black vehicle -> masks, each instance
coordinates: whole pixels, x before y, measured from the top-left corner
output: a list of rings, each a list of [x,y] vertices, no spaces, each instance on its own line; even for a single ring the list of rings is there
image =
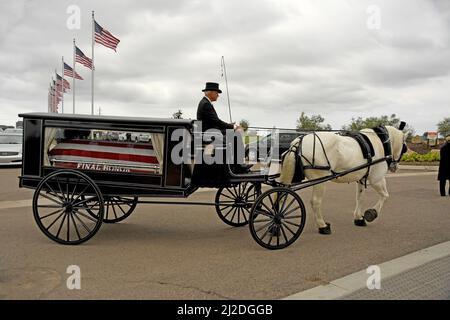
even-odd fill
[[[248,224],[254,202],[261,193],[261,184],[277,177],[261,172],[234,174],[229,164],[194,164],[191,158],[181,163],[173,161],[171,154],[180,141],[173,139],[175,130],[180,129],[194,141],[194,135],[204,135],[196,130],[196,121],[192,120],[78,115],[47,113],[29,113],[18,115],[24,118],[23,158],[20,187],[35,189],[32,204],[35,221],[42,232],[53,241],[70,245],[83,243],[96,234],[102,223],[117,223],[131,215],[138,203],[148,203],[182,205],[202,205],[213,206],[220,219],[231,226],[243,226]],[[213,203],[151,200],[141,200],[142,197],[186,198],[199,188],[212,186],[218,189]],[[150,141],[123,141],[109,139],[120,133],[130,136],[148,136]],[[300,223],[293,236],[289,235],[283,247],[293,242],[300,235],[304,223]],[[217,180],[219,170],[224,173]]]
[[[270,154],[271,149],[272,145],[274,145],[276,137],[272,138],[272,133],[258,140],[245,145],[245,156],[247,160],[254,162],[266,159]],[[272,155],[272,160],[279,160],[284,152],[288,150],[292,141],[303,133],[292,131],[294,132],[281,132],[277,134],[278,138],[278,155]]]

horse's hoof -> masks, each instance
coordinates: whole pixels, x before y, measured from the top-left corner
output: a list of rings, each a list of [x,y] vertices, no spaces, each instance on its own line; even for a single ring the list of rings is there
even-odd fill
[[[322,228],[319,228],[319,233],[322,234],[326,235],[331,234],[331,227],[330,223],[326,223],[327,226]]]
[[[371,222],[375,220],[376,219],[378,215],[376,210],[374,209],[367,209],[364,214],[364,218],[367,222]]]
[[[359,226],[362,227],[367,226],[365,219],[364,218],[362,219],[355,219],[354,222],[355,226]]]

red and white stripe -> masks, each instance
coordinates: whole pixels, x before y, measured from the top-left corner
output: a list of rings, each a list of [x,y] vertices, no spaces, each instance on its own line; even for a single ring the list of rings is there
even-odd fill
[[[92,59],[89,58],[85,56],[81,56],[77,54],[75,57],[75,61],[83,65],[88,68],[92,69]]]
[[[155,173],[159,171],[159,165],[154,150],[150,144],[138,144],[119,142],[107,142],[83,140],[77,140],[73,139],[59,144],[49,151],[49,158],[53,165],[59,167],[103,171],[118,172]]]
[[[116,51],[117,46],[120,41],[120,40],[115,37],[109,32],[107,30],[103,29],[101,33],[95,32],[95,42],[99,43],[103,45]]]
[[[70,77],[74,77],[74,73],[73,70],[69,70],[65,69],[64,71],[64,75]],[[75,73],[75,79],[84,80],[76,71]]]

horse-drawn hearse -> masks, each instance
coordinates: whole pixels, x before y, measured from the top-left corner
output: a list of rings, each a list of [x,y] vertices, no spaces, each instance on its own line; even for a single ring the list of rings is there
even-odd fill
[[[328,164],[315,164],[319,156],[310,158],[307,166],[297,166],[306,180],[296,178],[298,172],[286,173],[272,172],[268,168],[274,163],[266,162],[266,169],[247,173],[235,173],[231,164],[196,163],[196,145],[192,143],[199,135],[201,142],[200,152],[204,152],[210,140],[205,139],[206,134],[198,130],[198,122],[193,120],[56,114],[50,113],[29,113],[20,115],[24,121],[23,161],[19,187],[35,189],[32,205],[35,221],[42,232],[51,239],[62,244],[79,244],[86,241],[96,234],[102,223],[117,223],[130,216],[138,204],[200,205],[213,206],[221,220],[232,226],[243,226],[249,224],[251,234],[258,244],[269,249],[279,249],[289,246],[301,235],[305,224],[306,212],[302,199],[296,191],[350,174],[368,171],[369,167],[379,165],[392,159],[393,154],[376,155],[368,162],[340,171],[336,171],[334,160],[327,158]],[[186,198],[201,187],[213,187],[218,189],[213,202],[169,201],[173,198]],[[308,157],[296,151],[300,144],[295,139],[291,148],[286,154],[288,159],[303,163]],[[320,142],[325,158],[327,154],[319,132],[298,133],[304,142],[309,135]],[[330,173],[314,179],[307,174],[317,170]],[[262,185],[273,187],[263,193]],[[136,136],[146,136],[150,139],[132,139]],[[179,152],[185,153],[179,162]]]

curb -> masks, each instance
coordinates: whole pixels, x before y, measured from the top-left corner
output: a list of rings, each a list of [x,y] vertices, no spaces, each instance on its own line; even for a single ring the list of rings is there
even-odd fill
[[[365,288],[369,275],[365,269],[335,280],[325,285],[318,286],[289,296],[281,300],[328,300],[339,299],[361,289]],[[434,246],[423,249],[389,261],[382,263],[378,265],[381,271],[381,281],[387,278],[398,275],[413,268],[419,267],[427,263],[450,255],[450,241],[448,241]]]

